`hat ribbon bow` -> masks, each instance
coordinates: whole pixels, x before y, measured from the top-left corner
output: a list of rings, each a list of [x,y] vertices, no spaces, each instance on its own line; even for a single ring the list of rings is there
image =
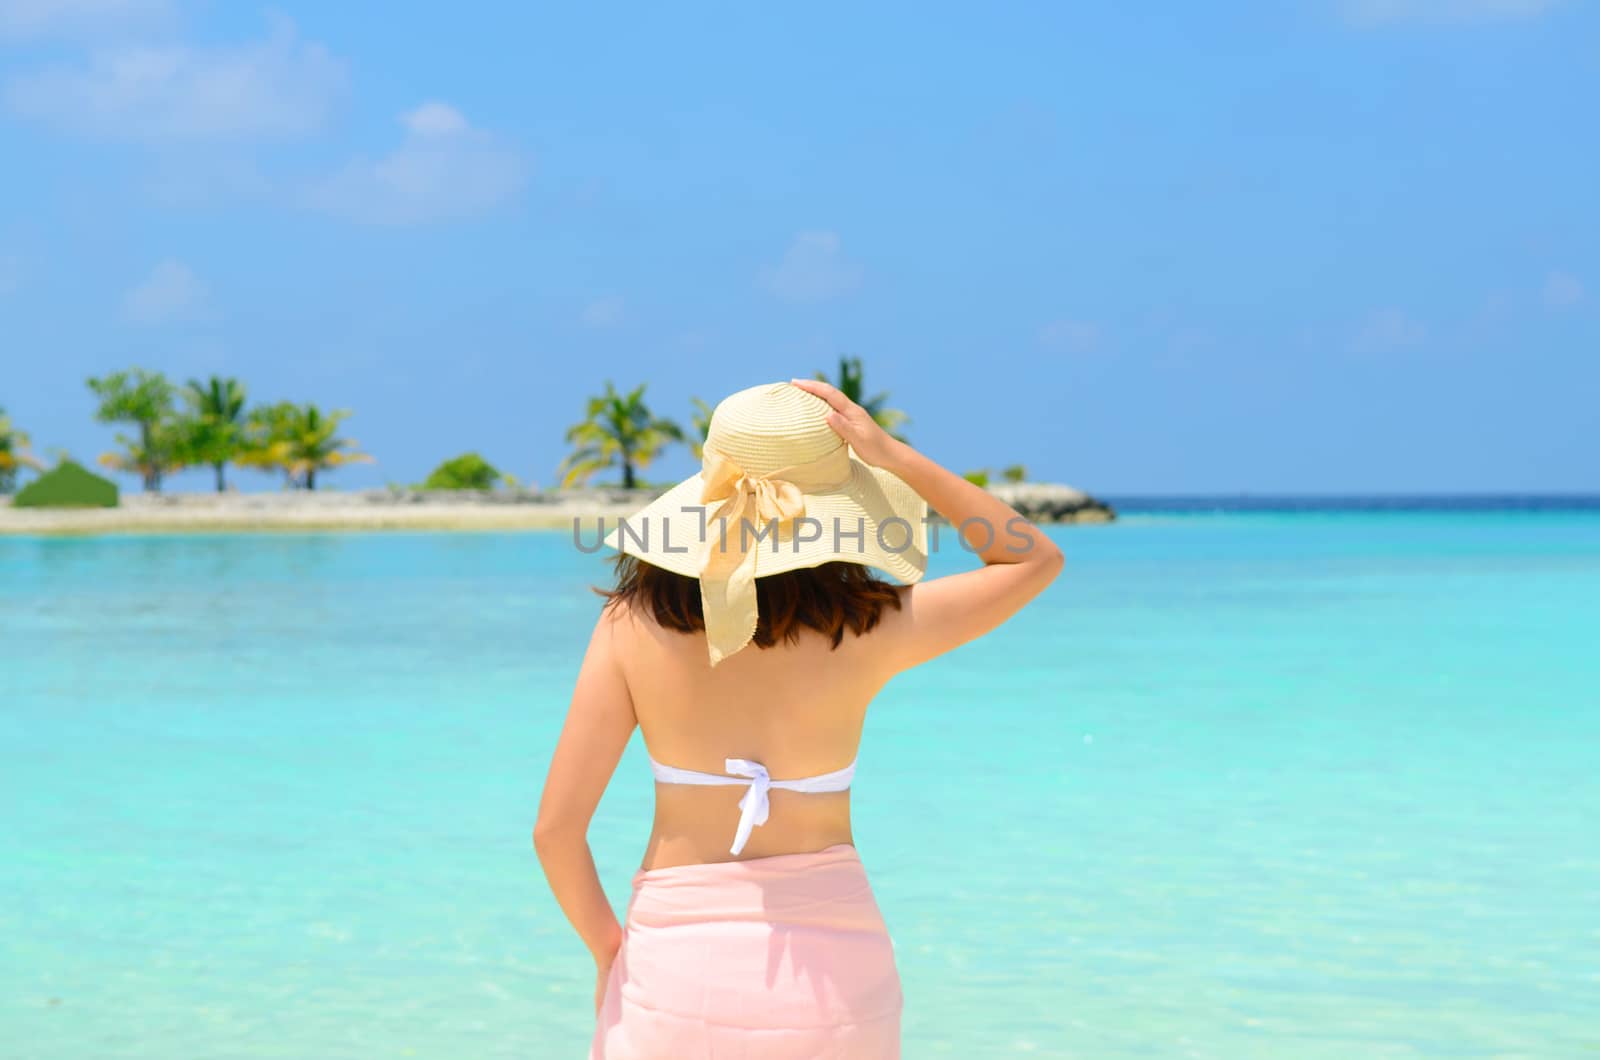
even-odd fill
[[[701,503],[715,506],[707,515],[707,545],[700,564],[700,584],[710,657],[713,666],[748,644],[757,626],[757,559],[761,542],[768,540],[775,551],[778,539],[791,536],[794,521],[805,515],[804,494],[836,488],[851,478],[851,466],[848,447],[841,445],[819,459],[763,474],[750,473],[724,454],[708,447],[703,456]]]

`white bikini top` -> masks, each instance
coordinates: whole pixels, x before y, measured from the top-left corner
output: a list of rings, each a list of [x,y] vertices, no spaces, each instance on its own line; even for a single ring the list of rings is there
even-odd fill
[[[663,783],[700,785],[749,785],[739,804],[741,813],[734,841],[729,853],[736,855],[742,851],[754,827],[767,821],[769,814],[769,788],[815,793],[844,791],[850,787],[856,767],[855,760],[842,769],[811,777],[787,780],[772,780],[763,764],[740,758],[727,758],[724,765],[729,776],[684,769],[663,764],[650,757],[650,762],[656,781]]]

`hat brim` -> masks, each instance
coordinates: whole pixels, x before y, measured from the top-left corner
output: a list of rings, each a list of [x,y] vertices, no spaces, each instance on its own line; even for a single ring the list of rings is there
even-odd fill
[[[785,527],[777,537],[749,538],[756,553],[756,578],[832,562],[853,562],[877,568],[906,583],[918,582],[927,568],[927,503],[901,479],[883,469],[871,467],[852,456],[850,477],[837,488],[804,494],[805,526]],[[718,525],[707,521],[718,504],[701,502],[702,478],[697,472],[627,518],[604,537],[606,546],[666,570],[697,579],[707,551],[720,545]],[[729,527],[729,537],[740,530]]]

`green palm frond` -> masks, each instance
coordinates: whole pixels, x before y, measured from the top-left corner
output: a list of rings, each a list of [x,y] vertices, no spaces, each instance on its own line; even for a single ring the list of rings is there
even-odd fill
[[[668,445],[685,440],[682,428],[672,420],[655,416],[644,402],[645,385],[641,384],[624,395],[609,380],[604,393],[586,401],[585,419],[568,428],[564,439],[576,448],[559,464],[557,475],[565,487],[587,483],[593,476],[614,466],[620,469],[623,486],[630,488],[636,485],[636,472],[649,466]]]
[[[187,406],[179,420],[180,430],[187,463],[194,465],[207,465],[215,470],[217,492],[226,490],[225,470],[228,464],[235,462],[244,448],[247,419],[245,415],[246,393],[242,384],[232,378],[212,377],[206,381],[190,379],[181,392]]]
[[[698,396],[691,399],[695,411],[691,415],[691,422],[696,440],[691,442],[691,449],[696,459],[702,459],[704,444],[708,436],[710,425],[714,410],[712,406]]]
[[[109,455],[101,461],[105,466],[140,473],[146,491],[159,492],[164,474],[181,468],[191,460],[185,441],[176,421],[173,386],[162,373],[136,368],[86,380],[87,384],[99,401],[95,417],[99,422],[132,424],[138,428],[138,439],[117,436],[127,451]]]
[[[254,409],[246,421],[244,443],[236,459],[241,466],[281,472],[291,488],[316,489],[317,473],[356,463],[375,462],[371,456],[360,451],[355,440],[338,436],[339,425],[352,414],[346,409],[325,413],[315,404],[300,406],[289,401]]]

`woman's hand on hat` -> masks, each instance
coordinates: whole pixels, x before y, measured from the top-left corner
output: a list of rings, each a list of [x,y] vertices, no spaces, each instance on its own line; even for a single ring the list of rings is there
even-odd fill
[[[827,418],[827,424],[847,442],[858,457],[870,465],[887,468],[893,461],[896,447],[900,445],[873,419],[870,413],[831,384],[819,379],[791,379],[792,385],[824,400],[832,409]]]

